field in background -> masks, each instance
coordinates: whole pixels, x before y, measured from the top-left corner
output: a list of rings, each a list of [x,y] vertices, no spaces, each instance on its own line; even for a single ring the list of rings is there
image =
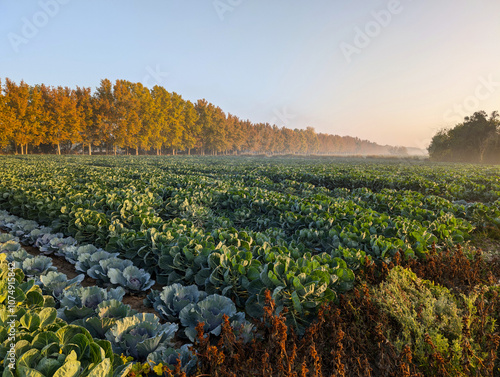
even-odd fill
[[[190,157],[13,156],[0,158],[0,208],[24,219],[33,220],[75,239],[80,245],[92,244],[131,262],[144,273],[150,274],[160,288],[174,284],[193,285],[210,295],[221,295],[230,299],[250,322],[267,317],[266,307],[272,297],[274,313],[299,334],[307,334],[322,305],[342,305],[342,296],[357,290],[363,282],[375,286],[389,279],[408,281],[416,278],[405,273],[418,262],[420,271],[427,261],[460,245],[461,261],[477,258],[475,251],[478,246],[487,251],[485,260],[494,260],[498,252],[500,233],[500,167],[458,164],[433,164],[416,159],[400,160],[314,158]],[[375,272],[402,263],[407,269],[397,275]],[[424,346],[415,340],[411,349],[415,357],[425,357]],[[403,340],[393,340],[395,352],[404,353]],[[382,309],[385,304],[380,293],[372,292]],[[449,329],[443,333],[451,340],[460,338]],[[437,350],[449,356],[446,346]],[[436,289],[423,285],[435,295]],[[138,295],[144,299],[149,289]],[[481,355],[476,348],[472,354]]]

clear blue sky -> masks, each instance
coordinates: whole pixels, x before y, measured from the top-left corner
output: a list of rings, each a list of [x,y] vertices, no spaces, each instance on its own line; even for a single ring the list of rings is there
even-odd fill
[[[151,86],[158,84],[193,101],[203,97],[226,111],[254,122],[272,122],[292,128],[314,127],[318,132],[356,136],[383,144],[425,147],[438,129],[452,126],[466,115],[478,110],[500,110],[500,2],[496,0],[371,0],[134,0],[0,0],[0,78],[8,77],[18,82],[22,79],[31,84],[97,87],[101,79],[125,79]]]

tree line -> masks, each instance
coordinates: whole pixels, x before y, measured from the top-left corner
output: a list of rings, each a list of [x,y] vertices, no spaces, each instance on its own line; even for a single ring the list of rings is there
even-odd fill
[[[463,122],[458,124],[453,128],[440,130],[432,139],[431,143],[428,148],[429,155],[431,159],[439,161],[449,161],[483,163],[500,163],[500,120],[498,112],[494,112],[490,115],[483,111],[478,111],[471,116],[465,117]]]
[[[151,90],[141,84],[119,79],[114,83],[104,78],[93,93],[90,88],[82,87],[71,88],[58,86],[53,87],[43,84],[31,86],[22,81],[18,84],[7,78],[0,85],[0,147],[7,151],[24,154],[32,152],[45,153],[91,153],[97,149],[103,153],[161,154],[181,152],[187,154],[269,153],[273,154],[294,153],[321,154],[378,154],[401,153],[401,148],[392,148],[353,137],[316,133],[312,126],[305,129],[291,129],[265,123],[253,123],[248,120],[243,120],[202,99],[194,103],[173,92],[168,92],[164,87],[156,85]]]

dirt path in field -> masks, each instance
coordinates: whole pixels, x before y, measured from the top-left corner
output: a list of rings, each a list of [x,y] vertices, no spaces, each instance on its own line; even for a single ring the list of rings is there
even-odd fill
[[[65,258],[61,256],[52,255],[48,255],[41,253],[39,249],[35,247],[21,243],[22,247],[31,255],[35,256],[39,255],[48,256],[52,259],[53,264],[57,269],[57,271],[66,274],[70,280],[82,273],[75,270],[75,266],[65,260]],[[157,313],[153,308],[144,307],[143,300],[149,292],[149,290],[138,295],[127,294],[123,297],[122,302],[128,305],[133,309],[140,313]],[[81,284],[81,285],[85,287],[98,285],[95,279],[93,279],[85,275],[85,277]],[[161,290],[161,286],[154,284],[153,289]],[[9,233],[1,229],[0,229],[0,233]]]

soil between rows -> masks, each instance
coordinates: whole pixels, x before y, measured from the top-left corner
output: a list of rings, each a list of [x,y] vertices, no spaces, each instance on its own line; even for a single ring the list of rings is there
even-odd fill
[[[51,257],[53,264],[57,269],[57,271],[66,274],[70,280],[80,274],[77,270],[76,272],[74,265],[68,262],[64,257],[51,254],[52,255],[47,255],[40,252],[38,248],[20,242],[23,248],[30,254],[34,256],[41,255]],[[140,294],[134,295],[128,293],[123,297],[122,302],[128,305],[133,309],[140,313],[157,313],[153,308],[149,308],[144,305],[143,301],[149,292],[149,290]],[[85,287],[98,285],[95,279],[90,278],[89,276],[85,275],[85,277],[81,284],[81,285]],[[161,290],[162,287],[156,283],[153,287],[153,289]],[[1,233],[9,233],[2,230],[0,230]]]

